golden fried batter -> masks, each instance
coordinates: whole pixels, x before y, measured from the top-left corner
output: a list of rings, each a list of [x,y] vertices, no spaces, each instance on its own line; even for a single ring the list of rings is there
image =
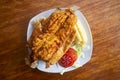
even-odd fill
[[[61,10],[53,12],[50,16],[46,19],[41,20],[42,27],[42,31],[41,32],[43,33],[39,33],[39,35],[38,36],[33,38],[32,43],[32,52],[31,56],[33,60],[34,61],[40,59],[44,60],[45,62],[46,60],[46,67],[50,67],[49,66],[56,63],[65,53],[72,44],[73,40],[74,42],[76,32],[75,31],[74,27],[77,21],[77,17],[76,16],[70,9],[65,9],[67,10]]]

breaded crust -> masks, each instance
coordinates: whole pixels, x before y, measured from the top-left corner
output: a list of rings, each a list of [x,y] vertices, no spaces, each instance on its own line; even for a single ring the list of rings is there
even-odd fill
[[[31,42],[32,45],[31,49],[32,47],[32,52],[31,56],[33,60],[34,61],[40,59],[44,60],[46,63],[46,67],[50,67],[49,66],[56,63],[65,53],[72,44],[72,43],[75,39],[75,35],[76,33],[74,27],[77,21],[77,17],[76,16],[70,9],[65,9],[67,10],[61,10],[53,12],[47,19],[44,19],[40,21],[42,25],[41,26],[41,31],[36,37],[32,37],[32,41]],[[35,24],[33,25],[36,27],[38,27]],[[33,33],[34,34],[35,30]],[[36,32],[38,32],[37,30]]]

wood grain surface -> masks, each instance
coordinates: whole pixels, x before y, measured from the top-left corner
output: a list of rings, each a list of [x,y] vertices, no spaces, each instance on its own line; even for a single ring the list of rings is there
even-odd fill
[[[120,0],[0,0],[0,80],[120,80]],[[79,11],[80,10],[84,15],[88,21],[89,24],[92,31],[94,48],[93,49],[93,54],[91,60],[86,64],[82,67],[72,71],[66,73],[62,76],[59,74],[45,73],[40,71],[36,69],[32,69],[29,67],[25,65],[24,59],[27,54],[26,45],[26,34],[29,20],[35,15],[41,12],[52,8],[61,7],[69,7],[73,5],[81,6],[80,7]]]

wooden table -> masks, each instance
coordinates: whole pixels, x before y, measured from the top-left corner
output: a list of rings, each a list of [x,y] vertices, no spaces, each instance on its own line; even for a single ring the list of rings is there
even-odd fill
[[[0,80],[120,80],[120,0],[0,0]],[[92,59],[86,64],[82,67],[73,71],[65,73],[62,77],[60,74],[45,73],[40,71],[36,69],[32,69],[29,67],[25,65],[24,59],[27,54],[26,45],[26,34],[29,20],[35,15],[41,12],[52,8],[61,7],[69,7],[73,5],[81,6],[80,7],[80,9],[87,19],[91,29],[92,30],[93,40],[94,45]]]

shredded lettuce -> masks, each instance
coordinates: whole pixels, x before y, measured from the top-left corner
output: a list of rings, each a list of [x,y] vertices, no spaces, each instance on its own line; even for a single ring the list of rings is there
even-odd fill
[[[76,45],[76,50],[79,57],[85,58],[85,56],[83,52],[82,51],[82,46],[78,45]]]
[[[82,47],[78,45],[76,46],[77,54],[80,55],[82,51]]]
[[[76,63],[75,64],[74,62],[73,67],[78,68],[78,67],[82,67],[80,64]]]

